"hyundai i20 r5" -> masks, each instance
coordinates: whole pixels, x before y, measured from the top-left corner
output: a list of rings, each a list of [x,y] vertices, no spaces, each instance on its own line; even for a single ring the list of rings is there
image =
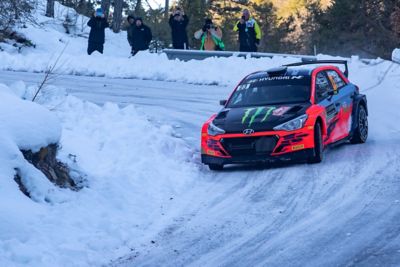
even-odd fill
[[[202,127],[201,140],[201,158],[203,163],[208,165],[211,170],[221,170],[225,164],[236,164],[293,160],[302,160],[311,163],[317,163],[322,161],[325,147],[347,141],[354,143],[365,143],[368,136],[368,113],[366,96],[359,93],[359,88],[348,80],[348,70],[346,61],[328,60],[330,61],[315,61],[290,64],[270,70],[253,73],[244,78],[235,89],[228,100],[221,100],[220,104],[224,106],[220,112],[212,116]],[[326,64],[343,64],[346,69],[344,73],[336,66]]]

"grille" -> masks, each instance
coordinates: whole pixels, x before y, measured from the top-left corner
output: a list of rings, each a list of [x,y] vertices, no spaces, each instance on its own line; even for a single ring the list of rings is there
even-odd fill
[[[226,151],[232,156],[263,156],[261,155],[269,156],[275,147],[278,140],[277,136],[263,136],[259,137],[254,137],[232,138],[226,138],[220,141]]]

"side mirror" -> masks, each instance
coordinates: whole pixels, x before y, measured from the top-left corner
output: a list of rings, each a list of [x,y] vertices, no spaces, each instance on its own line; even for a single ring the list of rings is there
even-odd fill
[[[219,103],[221,106],[225,106],[227,102],[227,100],[220,100]]]

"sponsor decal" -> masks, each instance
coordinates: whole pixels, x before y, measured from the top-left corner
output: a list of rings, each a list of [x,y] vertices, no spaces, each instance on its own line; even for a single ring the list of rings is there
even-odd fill
[[[251,125],[259,114],[261,114],[261,113],[264,109],[263,107],[259,107],[253,115],[250,120],[249,125],[250,127]]]
[[[299,149],[304,149],[304,144],[299,144],[301,145],[296,145],[292,146],[292,151],[301,150]]]
[[[215,156],[213,155],[217,154],[212,150],[207,150],[207,154]]]
[[[276,116],[281,116],[285,114],[290,108],[291,107],[283,106],[274,110],[273,111],[273,115]]]
[[[265,114],[261,122],[264,122],[276,108],[277,107],[270,107],[266,113]]]
[[[249,115],[252,110],[254,110],[254,108],[248,108],[250,109],[246,109],[244,116],[242,118],[242,124],[244,124]]]
[[[242,118],[242,124],[245,124],[247,120],[248,120],[248,124],[249,127],[253,124],[257,117],[264,115],[261,121],[262,122],[264,122],[273,112],[276,108],[277,107],[260,107],[256,108],[250,108],[246,109],[244,114]],[[255,111],[253,115],[251,115],[253,111]],[[248,118],[249,118],[250,118],[249,121]]]
[[[305,77],[301,75],[298,75],[294,76],[273,76],[265,77],[258,79],[259,82],[268,81],[272,81],[289,80],[299,80],[304,78]]]

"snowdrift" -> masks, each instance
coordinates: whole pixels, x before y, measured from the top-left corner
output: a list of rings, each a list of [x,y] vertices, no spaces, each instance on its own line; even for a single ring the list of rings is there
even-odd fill
[[[132,243],[142,239],[149,228],[157,227],[158,222],[168,218],[169,207],[165,203],[173,203],[172,199],[191,183],[196,175],[196,166],[190,159],[193,153],[183,141],[172,137],[172,128],[166,125],[156,128],[131,105],[122,109],[112,103],[101,107],[80,100],[71,96],[65,96],[65,91],[52,87],[51,94],[45,91],[39,96],[39,102],[48,108],[17,97],[29,98],[35,88],[26,86],[21,82],[10,87],[0,85],[0,133],[2,137],[0,144],[0,211],[2,219],[0,223],[0,262],[5,266],[77,266],[100,265],[129,252]],[[36,169],[24,159],[19,149],[29,149],[36,150],[45,145],[60,141],[62,146],[59,156],[60,160],[68,163],[75,175],[81,175],[83,189],[77,192],[58,188],[52,184]],[[13,180],[16,168],[18,168],[32,194],[33,201],[19,191],[17,183]]]

